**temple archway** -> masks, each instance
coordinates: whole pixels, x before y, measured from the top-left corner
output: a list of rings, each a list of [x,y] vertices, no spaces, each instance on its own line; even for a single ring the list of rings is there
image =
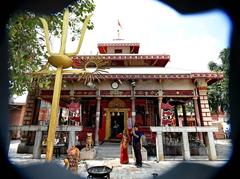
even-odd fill
[[[122,127],[123,128],[118,128],[122,130],[124,129],[128,129],[128,111],[130,111],[130,109],[125,107],[127,106],[126,105],[124,101],[119,98],[113,98],[108,104],[108,108],[103,109],[106,111],[106,125],[105,136],[105,140],[109,140],[112,136],[113,138],[113,131],[112,127],[115,125],[111,123],[113,122],[111,121],[115,121],[119,124],[119,127],[123,126]],[[123,131],[118,131],[116,132],[120,133]],[[122,121],[117,121],[118,120],[124,120]],[[121,122],[124,125],[122,126]]]

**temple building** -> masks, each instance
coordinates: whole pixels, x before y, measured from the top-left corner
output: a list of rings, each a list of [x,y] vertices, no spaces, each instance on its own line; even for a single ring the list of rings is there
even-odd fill
[[[17,126],[22,125],[23,121],[23,119],[25,111],[25,103],[21,102],[15,101],[12,99],[10,100],[9,101],[9,115],[10,113],[9,119],[10,119],[9,121],[11,126],[13,125]],[[14,130],[10,132],[10,135],[11,139],[20,139],[21,135],[20,134],[20,130]]]
[[[84,145],[87,132],[93,133],[94,142],[97,146],[105,141],[114,142],[118,141],[117,135],[125,129],[131,130],[134,124],[139,125],[140,130],[144,132],[147,143],[156,145],[156,133],[150,130],[150,126],[175,126],[179,127],[194,126],[212,126],[212,119],[209,107],[207,93],[208,86],[222,79],[224,74],[218,73],[170,73],[164,68],[170,60],[170,55],[162,54],[153,54],[145,55],[139,54],[140,44],[127,42],[121,39],[116,39],[110,43],[98,43],[98,49],[99,53],[96,55],[79,55],[72,58],[73,63],[72,68],[77,70],[85,68],[93,70],[92,74],[67,73],[63,73],[62,85],[58,125],[58,131],[62,131],[66,141],[71,140],[71,145],[76,143]],[[24,126],[33,125],[42,126],[43,134],[39,136],[44,140],[49,122],[54,83],[49,88],[37,88],[28,95],[23,123]],[[22,148],[36,144],[35,135],[36,128],[28,129],[22,135]],[[74,137],[68,137],[72,129],[61,130],[66,126],[73,127],[73,133]],[[159,73],[151,73],[151,67],[159,67]],[[145,71],[135,73],[134,68],[144,67]],[[113,72],[115,68],[121,68],[121,72]],[[125,69],[132,69],[130,73],[126,73]],[[198,138],[200,141],[201,137],[199,134]]]

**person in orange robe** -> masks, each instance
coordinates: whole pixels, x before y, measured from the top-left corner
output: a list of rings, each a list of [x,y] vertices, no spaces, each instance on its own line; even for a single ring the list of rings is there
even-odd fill
[[[75,145],[73,146],[69,149],[68,149],[67,153],[67,157],[64,161],[66,169],[67,169],[74,173],[74,174],[78,174],[78,165],[80,161],[80,152],[78,148]]]
[[[125,129],[122,135],[122,139],[120,145],[120,163],[123,164],[127,164],[129,163],[128,150],[129,137],[127,129],[126,131]]]

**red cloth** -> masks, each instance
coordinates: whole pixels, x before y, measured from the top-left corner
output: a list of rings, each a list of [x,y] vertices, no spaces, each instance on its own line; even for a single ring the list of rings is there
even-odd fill
[[[171,105],[167,102],[165,105],[165,103],[161,103],[161,109],[173,109],[175,107]]]
[[[68,105],[67,106],[69,109],[69,111],[74,112],[75,112],[80,109],[80,104],[78,102],[74,103],[76,102],[72,102]]]
[[[121,139],[123,135],[124,134],[121,133],[117,134],[116,138]]]
[[[123,136],[120,146],[120,163],[123,164],[127,164],[129,163],[128,150],[128,138],[124,136]]]
[[[71,120],[75,120],[76,122],[80,122],[80,116],[76,117],[72,117]]]

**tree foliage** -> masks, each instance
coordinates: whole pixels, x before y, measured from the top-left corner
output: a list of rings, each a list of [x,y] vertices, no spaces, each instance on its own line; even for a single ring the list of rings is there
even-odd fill
[[[229,67],[228,60],[230,52],[230,50],[229,48],[225,48],[220,52],[219,59],[221,60],[221,64],[218,64],[212,61],[210,61],[208,65],[210,70],[214,72],[223,72],[224,74],[224,79],[216,83],[215,83],[208,87],[208,95],[209,103],[211,110],[216,112],[220,110],[218,109],[221,109],[221,111],[228,112],[229,107],[228,88],[228,79]]]
[[[25,92],[31,90],[33,86],[33,78],[31,74],[36,71],[40,69],[45,65],[47,60],[47,56],[41,23],[38,16],[33,13],[29,12],[20,12],[15,14],[11,17],[7,26],[9,34],[9,54],[10,58],[9,63],[10,85],[10,89],[11,95],[21,95]],[[82,22],[85,20],[86,16],[94,11],[95,7],[93,0],[81,0],[73,4],[68,7],[71,14],[69,18],[69,26],[71,30],[71,40],[73,41],[79,39]],[[61,33],[62,28],[62,24],[63,12],[62,13],[52,14],[51,16],[47,16],[43,17],[47,20],[49,27],[50,37],[59,37]],[[41,80],[45,80],[51,76],[47,75],[38,79],[39,85],[42,86],[47,83],[41,83]],[[91,21],[88,25],[88,29],[93,29],[93,24]]]

